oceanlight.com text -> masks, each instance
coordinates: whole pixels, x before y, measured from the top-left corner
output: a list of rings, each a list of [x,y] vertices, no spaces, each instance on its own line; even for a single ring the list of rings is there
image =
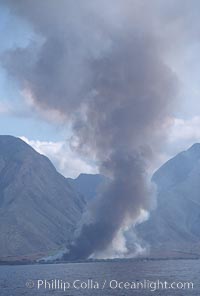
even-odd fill
[[[25,287],[38,290],[49,290],[66,291],[71,289],[80,290],[87,290],[85,289],[98,290],[108,289],[117,290],[148,290],[152,292],[156,291],[165,290],[190,290],[194,289],[194,283],[189,281],[175,281],[173,282],[156,280],[154,281],[150,280],[132,281],[121,281],[116,279],[108,280],[105,279],[101,281],[90,279],[84,281],[79,279],[76,279],[72,281],[68,281],[60,279],[54,279],[50,280],[42,279],[36,280],[28,280]]]

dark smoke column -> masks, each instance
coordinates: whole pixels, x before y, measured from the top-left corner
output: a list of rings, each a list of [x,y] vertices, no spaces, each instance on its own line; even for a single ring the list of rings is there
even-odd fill
[[[108,247],[121,229],[128,225],[135,224],[143,211],[148,211],[151,207],[151,201],[152,190],[147,181],[147,168],[159,150],[160,143],[164,140],[164,129],[165,123],[170,113],[171,105],[176,93],[176,80],[165,60],[165,55],[162,49],[162,41],[151,26],[151,20],[157,17],[154,13],[157,1],[144,1],[142,6],[140,1],[126,1],[122,0],[114,1],[63,1],[49,0],[37,1],[15,1],[9,0],[5,2],[15,14],[23,18],[31,24],[37,34],[41,35],[44,41],[37,46],[31,43],[26,48],[14,49],[7,52],[4,57],[4,65],[9,73],[18,81],[21,88],[31,94],[33,101],[37,108],[55,110],[65,116],[66,122],[72,124],[73,139],[79,152],[95,155],[101,173],[108,175],[111,181],[104,190],[100,192],[97,201],[89,208],[89,215],[90,219],[84,222],[77,237],[65,258],[70,259],[82,259],[104,250]],[[146,16],[144,8],[148,9],[150,3],[150,8]]]
[[[122,155],[120,150],[120,155],[113,155],[110,160],[109,169],[113,168],[113,179],[110,183],[104,190],[99,197],[99,199],[93,206],[91,210],[92,216],[93,218],[91,223],[85,223],[82,227],[80,234],[71,247],[69,253],[64,256],[65,259],[71,260],[84,259],[89,257],[94,252],[102,251],[110,244],[118,231],[123,225],[126,219],[129,218],[130,224],[134,223],[141,213],[140,209],[149,209],[151,202],[150,196],[151,192],[147,192],[147,186],[145,182],[144,174],[143,161],[139,155]]]
[[[97,158],[100,163],[100,172],[107,174],[112,179],[109,185],[99,194],[99,198],[91,207],[90,211],[91,217],[90,221],[83,224],[80,234],[70,248],[69,253],[65,255],[66,259],[74,260],[87,258],[93,254],[106,249],[118,233],[119,229],[128,223],[130,225],[136,223],[141,214],[142,210],[150,210],[152,202],[152,189],[147,180],[147,171],[149,163],[154,159],[154,154],[164,137],[162,126],[165,122],[175,89],[174,78],[171,72],[163,62],[157,47],[156,40],[151,36],[144,33],[138,37],[138,32],[131,32],[124,36],[118,36],[118,39],[113,41],[113,50],[108,56],[93,62],[92,67],[93,78],[92,85],[97,94],[88,102],[86,119],[73,128],[78,138],[80,147],[88,147],[97,154]]]

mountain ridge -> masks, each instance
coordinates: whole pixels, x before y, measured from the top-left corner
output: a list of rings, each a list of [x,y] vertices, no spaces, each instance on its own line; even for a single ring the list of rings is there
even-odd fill
[[[65,177],[58,173],[53,165],[47,157],[40,154],[27,144],[20,139],[10,136],[0,136],[0,251],[1,257],[5,256],[24,255],[40,252],[46,252],[66,245],[69,240],[72,239],[77,222],[80,220],[85,203],[83,198],[74,190]]]
[[[79,222],[90,201],[97,196],[99,189],[109,180],[101,175],[80,174],[77,179],[66,178],[59,174],[49,159],[45,156],[37,152],[30,146],[18,138],[6,135],[0,137],[0,257],[32,255],[36,253],[43,253],[47,254],[51,251],[66,247],[73,238]],[[160,167],[154,174],[152,179],[156,184],[158,189],[157,196],[157,206],[150,214],[150,218],[142,224],[136,226],[135,230],[138,237],[151,246],[152,252],[168,251],[176,249],[184,251],[200,245],[200,144],[196,143],[187,150],[178,154]]]
[[[196,245],[200,245],[200,143],[196,143],[188,149],[179,153],[165,163],[156,171],[152,177],[152,181],[157,185],[157,205],[155,209],[151,211],[149,219],[141,224],[137,225],[135,229],[137,236],[143,240],[150,248],[153,253],[158,251],[179,249],[183,251],[184,249],[191,250]],[[84,195],[84,185],[82,191],[79,183],[79,191]],[[101,187],[104,184],[100,183]],[[95,192],[94,187],[92,192]]]

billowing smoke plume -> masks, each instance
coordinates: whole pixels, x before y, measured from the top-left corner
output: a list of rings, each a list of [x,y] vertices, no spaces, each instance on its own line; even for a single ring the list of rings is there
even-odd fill
[[[72,259],[86,258],[105,249],[110,245],[121,229],[137,222],[143,212],[148,211],[151,207],[152,190],[147,181],[147,173],[148,167],[160,145],[160,141],[164,139],[164,127],[176,94],[177,82],[175,76],[167,65],[165,58],[166,52],[166,42],[163,42],[163,36],[155,28],[159,21],[155,19],[159,9],[158,1],[143,1],[115,0],[105,1],[87,0],[83,1],[75,0],[33,0],[5,0],[10,9],[28,22],[39,38],[31,42],[28,47],[12,49],[4,55],[4,65],[10,74],[16,78],[22,89],[28,93],[34,103],[38,108],[58,111],[72,125],[73,135],[72,144],[74,149],[96,158],[101,173],[108,175],[111,181],[99,194],[96,202],[92,204],[89,210],[89,217],[83,224],[66,257]]]

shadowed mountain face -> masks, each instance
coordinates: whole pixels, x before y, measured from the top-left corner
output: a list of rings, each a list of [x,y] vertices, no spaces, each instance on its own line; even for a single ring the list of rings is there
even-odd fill
[[[38,153],[20,139],[9,136],[0,136],[0,257],[26,255],[44,252],[66,246],[73,237],[77,224],[80,220],[83,212],[87,207],[86,202],[90,202],[97,194],[99,189],[107,180],[104,176],[96,175],[81,174],[77,179],[67,179],[58,173],[48,158]],[[179,154],[164,164],[154,175],[152,179],[158,186],[157,208],[151,213],[149,220],[137,226],[137,234],[154,248],[177,249],[182,249],[189,244],[195,244],[200,242],[200,144],[195,144],[188,150]]]
[[[156,183],[158,192],[156,209],[152,211],[149,220],[137,226],[136,230],[139,237],[151,245],[153,250],[154,248],[177,249],[182,249],[191,244],[192,245],[200,242],[200,144],[194,144],[191,148],[186,151],[182,152],[167,162],[153,175],[152,180]],[[93,198],[96,196],[97,189],[105,180],[96,175],[80,175],[78,179],[74,180],[74,185],[83,195],[87,195],[87,188],[90,188],[90,183],[92,183],[92,190]]]
[[[87,202],[88,202],[93,199],[98,194],[98,190],[100,190],[104,183],[105,185],[106,181],[108,181],[106,177],[102,175],[98,174],[81,174],[75,179],[69,178],[67,179],[69,183],[73,186],[73,188],[84,196]]]
[[[157,208],[152,212],[149,220],[138,227],[138,230],[142,237],[154,246],[158,246],[160,245],[167,246],[171,245],[175,247],[179,247],[185,244],[200,243],[200,144],[194,144],[191,148],[186,151],[182,152],[164,164],[153,176],[153,180],[157,185],[158,191],[157,204]]]
[[[15,256],[43,252],[63,246],[71,239],[75,228],[82,215],[82,210],[85,206],[83,198],[77,193],[63,176],[58,173],[50,161],[44,156],[38,153],[20,139],[9,136],[0,136],[0,257],[11,255]]]

